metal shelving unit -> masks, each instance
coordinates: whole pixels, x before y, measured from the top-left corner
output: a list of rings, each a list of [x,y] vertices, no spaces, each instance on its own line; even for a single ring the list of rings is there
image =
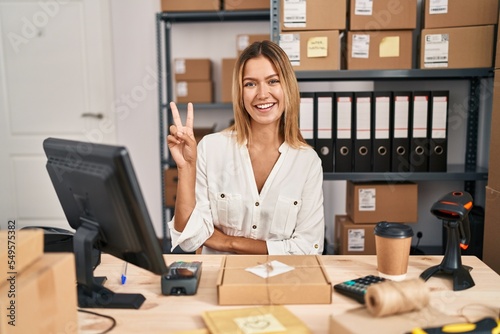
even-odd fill
[[[164,169],[169,166],[175,166],[174,162],[166,155],[165,138],[166,140],[166,130],[171,121],[171,115],[169,111],[168,101],[172,101],[174,97],[173,90],[173,80],[171,60],[172,59],[171,46],[171,30],[173,24],[184,24],[206,22],[221,22],[270,21],[270,10],[256,10],[254,11],[225,11],[203,12],[166,12],[156,13],[157,62],[158,69],[159,121],[160,163],[161,178],[162,208],[163,235],[166,239],[168,235],[167,228],[167,211],[171,209],[165,206]],[[197,104],[197,110],[205,110],[230,109],[232,106],[228,103],[214,103],[212,104]],[[179,108],[186,108],[185,104],[179,104]]]

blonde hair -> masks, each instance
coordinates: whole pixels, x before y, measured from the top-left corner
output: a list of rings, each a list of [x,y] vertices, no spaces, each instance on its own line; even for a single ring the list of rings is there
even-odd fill
[[[279,134],[290,147],[297,148],[303,147],[308,145],[303,138],[300,132],[299,124],[300,93],[295,73],[287,55],[276,43],[265,40],[259,42],[255,42],[245,49],[237,60],[233,73],[232,95],[234,114],[234,124],[230,126],[227,130],[236,132],[237,138],[237,142],[242,145],[251,139],[250,122],[250,116],[244,107],[243,96],[243,73],[245,64],[248,60],[262,56],[266,58],[273,64],[277,71],[284,94],[284,112],[280,120],[279,129]]]

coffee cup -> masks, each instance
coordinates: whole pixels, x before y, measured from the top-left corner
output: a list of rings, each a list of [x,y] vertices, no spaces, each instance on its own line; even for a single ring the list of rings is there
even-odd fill
[[[407,273],[411,242],[413,231],[411,227],[407,225],[399,223],[379,222],[374,228],[377,264],[377,268],[379,276],[396,281],[401,281],[405,279]]]

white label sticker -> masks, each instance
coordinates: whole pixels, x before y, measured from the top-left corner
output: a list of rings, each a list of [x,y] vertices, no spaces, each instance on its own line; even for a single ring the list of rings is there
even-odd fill
[[[182,82],[178,82],[176,86],[177,96],[180,97],[186,97],[188,94],[188,86],[187,82],[183,81]]]
[[[179,60],[175,60],[175,64],[174,65],[175,69],[174,69],[176,74],[182,74],[186,73],[186,69],[185,60],[183,59],[177,59]]]
[[[364,251],[365,247],[365,230],[363,229],[348,229],[348,234],[347,238],[348,238],[347,250],[350,251]]]
[[[354,34],[353,36],[352,34],[352,42],[351,57],[354,58],[369,58],[369,53],[370,37],[371,36],[367,35]]]
[[[374,188],[368,188],[364,189],[359,189],[358,194],[358,211],[375,211],[376,209],[376,189]]]
[[[355,9],[354,14],[357,15],[364,15],[371,16],[373,13],[373,0],[356,0],[355,3]]]
[[[283,15],[284,13],[283,22],[284,26],[288,28],[306,27],[307,18],[306,17],[306,0],[284,0],[283,9]]]
[[[285,52],[288,56],[292,66],[300,66],[300,34],[280,34],[279,41],[279,45]]]
[[[448,0],[430,0],[429,3],[429,14],[447,14],[448,12]]]

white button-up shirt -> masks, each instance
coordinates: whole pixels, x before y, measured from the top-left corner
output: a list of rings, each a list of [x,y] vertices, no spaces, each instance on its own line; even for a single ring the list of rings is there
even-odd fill
[[[227,235],[238,236],[266,241],[269,255],[286,254],[322,254],[324,240],[323,173],[320,159],[315,151],[310,147],[295,149],[284,143],[279,148],[280,155],[260,193],[258,191],[248,150],[246,145],[237,145],[236,134],[229,132],[221,132],[205,136],[198,145],[196,192],[196,205],[183,232],[180,233],[174,229],[173,220],[169,223],[173,249],[178,245],[185,251],[196,251],[212,234],[215,226]],[[207,247],[203,247],[203,253],[220,253]]]

